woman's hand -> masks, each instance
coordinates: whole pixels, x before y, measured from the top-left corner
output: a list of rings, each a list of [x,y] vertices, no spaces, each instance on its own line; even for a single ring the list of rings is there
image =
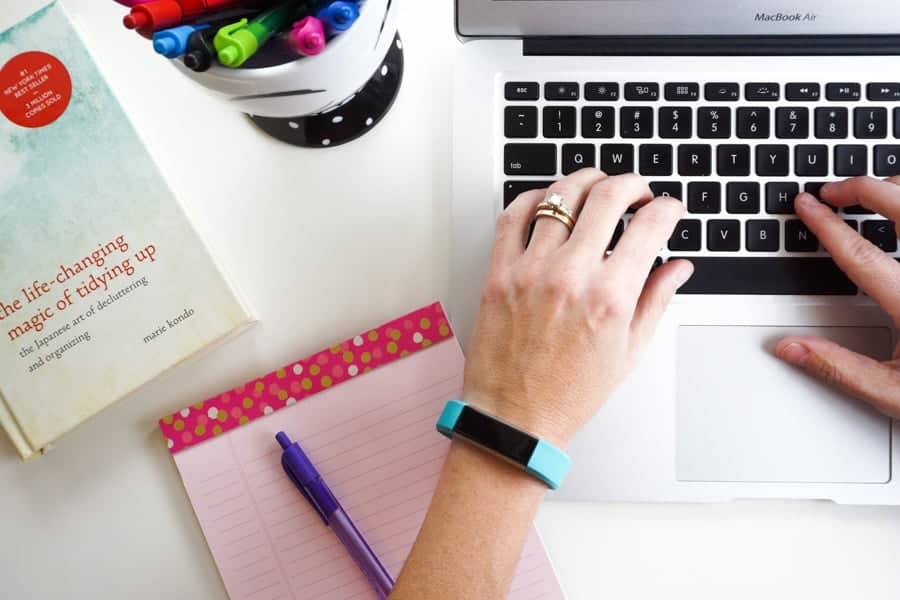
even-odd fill
[[[831,385],[870,403],[883,412],[900,419],[900,345],[891,360],[883,363],[850,351],[832,342],[814,337],[793,337],[781,340],[775,351],[779,357]],[[829,208],[809,194],[800,194],[795,203],[797,213],[849,277],[884,309],[900,327],[900,264],[857,233]],[[859,204],[895,222],[900,222],[900,176],[884,181],[868,178],[859,178],[825,185],[821,191],[821,198],[833,206],[847,206]]]
[[[676,290],[690,278],[694,268],[686,261],[675,261],[658,268],[648,277],[660,249],[666,244],[684,210],[682,203],[672,198],[654,198],[644,179],[635,175],[608,177],[597,169],[584,169],[550,186],[549,193],[559,194],[579,216],[571,237],[565,224],[551,218],[539,218],[526,250],[526,239],[537,206],[549,191],[532,191],[518,197],[502,215],[497,225],[495,245],[477,324],[470,347],[465,380],[465,400],[535,435],[564,447],[593,415],[634,366]],[[642,204],[610,256],[605,255],[623,213],[634,204]]]

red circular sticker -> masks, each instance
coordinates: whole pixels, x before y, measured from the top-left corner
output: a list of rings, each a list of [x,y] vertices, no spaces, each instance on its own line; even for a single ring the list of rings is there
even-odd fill
[[[30,128],[40,128],[55,122],[65,111],[71,99],[72,91],[72,82],[68,71],[61,61],[49,54],[35,51],[21,54],[8,61],[0,71],[0,110],[7,119],[20,126]]]

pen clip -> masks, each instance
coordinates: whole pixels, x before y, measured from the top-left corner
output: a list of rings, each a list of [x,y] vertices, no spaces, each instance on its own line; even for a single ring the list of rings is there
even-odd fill
[[[287,459],[287,454],[282,454],[282,466],[289,478],[298,490],[315,510],[323,520],[324,523],[327,527],[329,524],[328,520],[323,510],[315,500],[306,488],[298,479],[289,466]]]
[[[245,28],[249,22],[247,18],[242,18],[241,20],[235,23],[221,27],[217,32],[217,36],[221,36],[224,40],[233,41],[230,35]]]

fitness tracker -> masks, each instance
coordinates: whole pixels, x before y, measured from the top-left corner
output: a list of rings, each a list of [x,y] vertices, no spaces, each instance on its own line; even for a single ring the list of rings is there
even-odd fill
[[[537,438],[491,416],[475,409],[461,401],[449,400],[437,422],[438,431],[449,438],[459,437],[500,457],[524,470],[544,483],[551,489],[557,489],[561,484],[570,466],[570,459],[565,453],[548,442]]]

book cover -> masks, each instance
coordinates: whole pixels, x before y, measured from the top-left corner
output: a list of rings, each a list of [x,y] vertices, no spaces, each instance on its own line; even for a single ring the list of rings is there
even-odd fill
[[[0,422],[23,458],[34,457],[69,430],[170,367],[245,326],[252,321],[186,217],[60,5],[53,3],[0,34]]]

